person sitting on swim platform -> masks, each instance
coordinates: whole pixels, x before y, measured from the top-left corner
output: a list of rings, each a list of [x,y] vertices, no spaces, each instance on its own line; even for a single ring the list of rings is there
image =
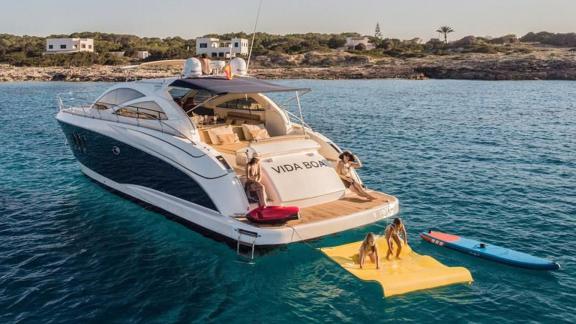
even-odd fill
[[[362,167],[362,164],[359,158],[348,151],[345,151],[339,155],[339,159],[336,168],[337,173],[342,180],[345,186],[360,196],[364,197],[370,200],[376,199],[372,195],[368,194],[361,184],[356,181],[352,174],[352,169],[354,169]]]
[[[386,227],[385,232],[385,237],[388,247],[388,251],[386,257],[389,261],[391,256],[393,252],[394,241],[398,247],[396,254],[396,258],[400,260],[400,255],[402,248],[402,241],[403,239],[404,246],[408,244],[407,239],[407,234],[405,226],[400,218],[395,218],[391,224]],[[402,236],[402,240],[400,239],[401,235]]]
[[[262,180],[262,176],[260,160],[258,154],[254,154],[247,164],[246,173],[247,180],[246,185],[246,190],[256,192],[258,199],[259,207],[267,207],[267,198],[266,191],[264,186],[261,182]]]
[[[372,262],[376,264],[376,269],[380,269],[378,250],[376,243],[375,235],[372,233],[368,233],[365,238],[360,247],[359,254],[359,258],[360,268],[363,269],[366,257],[369,257]]]

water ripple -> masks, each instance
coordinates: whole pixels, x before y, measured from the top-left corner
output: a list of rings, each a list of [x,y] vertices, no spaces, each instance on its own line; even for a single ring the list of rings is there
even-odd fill
[[[17,83],[0,85],[0,178],[0,323],[155,322],[330,322],[382,322],[386,321],[479,322],[576,322],[575,239],[576,189],[574,185],[576,141],[576,89],[571,82],[496,82],[383,80],[363,81],[294,81],[283,81],[316,90],[303,98],[308,123],[362,157],[366,167],[360,172],[368,186],[398,195],[414,249],[448,264],[469,267],[475,279],[474,284],[453,286],[385,299],[378,285],[359,281],[306,245],[292,245],[261,257],[254,265],[236,261],[234,251],[100,188],[81,174],[54,119],[57,93],[73,91],[90,92],[94,97],[110,85],[89,83]],[[557,259],[564,269],[554,273],[540,273],[503,266],[421,243],[416,232],[431,228],[446,230]],[[314,247],[333,245],[360,239],[366,231],[382,231],[377,225],[334,235],[312,243]]]

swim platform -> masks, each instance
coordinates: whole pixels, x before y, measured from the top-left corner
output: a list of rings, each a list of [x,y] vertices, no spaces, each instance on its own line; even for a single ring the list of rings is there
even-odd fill
[[[385,257],[388,250],[385,238],[378,238],[376,242],[379,250],[380,269],[376,269],[376,265],[367,259],[364,265],[364,269],[360,269],[358,252],[362,241],[332,247],[328,247],[320,249],[327,257],[358,278],[365,281],[376,281],[382,286],[385,297],[403,294],[415,291],[462,283],[470,283],[474,280],[469,270],[463,267],[447,267],[432,257],[415,253],[408,245],[404,245],[399,260],[395,258],[395,252],[389,261]]]

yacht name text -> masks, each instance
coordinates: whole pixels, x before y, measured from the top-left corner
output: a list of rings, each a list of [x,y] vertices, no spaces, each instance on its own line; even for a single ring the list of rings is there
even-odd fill
[[[301,170],[317,168],[326,167],[330,166],[327,160],[319,160],[317,161],[313,160],[311,161],[305,161],[297,163],[292,163],[279,165],[275,166],[271,166],[271,169],[275,172],[279,174],[293,172]]]

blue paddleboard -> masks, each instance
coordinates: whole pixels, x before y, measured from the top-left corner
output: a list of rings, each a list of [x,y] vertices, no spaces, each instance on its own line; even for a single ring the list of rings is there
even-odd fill
[[[476,240],[464,238],[459,236],[440,232],[430,231],[428,232],[422,232],[420,235],[425,241],[475,256],[494,261],[528,269],[539,270],[558,270],[560,267],[558,263],[542,258],[533,256],[525,253],[481,242]]]

